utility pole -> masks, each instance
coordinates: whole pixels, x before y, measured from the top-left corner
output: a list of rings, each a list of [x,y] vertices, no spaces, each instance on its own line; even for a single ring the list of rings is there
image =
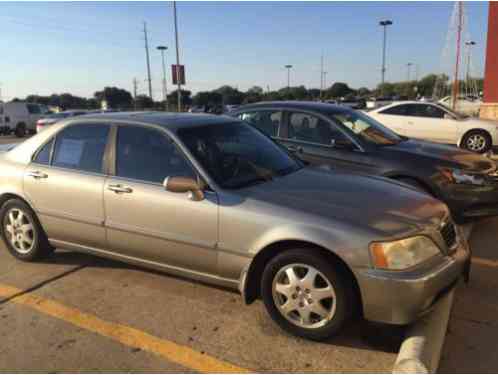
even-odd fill
[[[2,84],[0,81],[0,102],[2,102]]]
[[[138,82],[136,78],[134,78],[133,81],[133,86],[134,104],[134,109],[136,112],[137,108],[137,92]]]
[[[163,81],[162,90],[163,88],[163,99],[165,107],[165,110],[168,111],[167,89],[166,73],[165,62],[165,53],[168,48],[169,47],[163,46],[158,46],[157,49],[161,52],[162,58]]]
[[[149,51],[148,42],[148,37],[147,33],[146,22],[144,22],[144,34],[145,46],[146,58],[148,81],[149,96],[153,101],[152,90],[151,76],[150,63]]]
[[[177,87],[178,85],[177,92],[178,112],[181,112],[182,105],[181,101],[181,82],[180,77],[181,79],[180,70],[179,48],[178,33],[177,18],[176,1],[173,1],[174,19],[175,36],[176,48],[176,61],[177,67],[176,69]]]
[[[472,46],[476,45],[476,42],[474,41],[469,41],[465,43],[467,46],[467,70],[466,75],[467,85],[469,85],[470,79],[470,75],[471,53]]]
[[[324,71],[323,74],[323,82],[324,92],[327,88],[326,77],[328,72],[326,71]]]
[[[290,69],[294,66],[290,65],[285,65],[285,67],[287,70],[287,92],[290,98]]]
[[[382,58],[381,79],[382,88],[383,90],[383,85],[385,82],[386,62],[386,34],[387,26],[389,26],[393,24],[394,23],[390,20],[384,20],[379,22],[379,25],[383,27],[383,47]],[[382,91],[380,95],[383,95]]]
[[[321,56],[321,60],[320,77],[320,100],[324,99],[323,98],[323,94],[324,84],[323,79],[324,81],[323,61],[323,53]]]

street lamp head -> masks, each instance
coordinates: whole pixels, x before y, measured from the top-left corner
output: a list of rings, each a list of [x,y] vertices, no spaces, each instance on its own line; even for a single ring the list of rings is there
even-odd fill
[[[285,68],[289,69],[293,67],[292,65],[285,65]]]
[[[158,51],[159,50],[164,51],[168,49],[168,47],[166,46],[158,46],[156,47]]]
[[[393,24],[394,23],[390,20],[383,20],[379,22],[379,25],[384,26],[388,26]]]
[[[475,41],[474,41],[468,41],[464,44],[472,46],[477,44],[476,43]]]

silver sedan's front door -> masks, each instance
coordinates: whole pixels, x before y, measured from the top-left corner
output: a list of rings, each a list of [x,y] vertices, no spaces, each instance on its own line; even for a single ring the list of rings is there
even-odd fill
[[[203,201],[194,201],[189,198],[189,194],[167,192],[161,183],[167,176],[194,176],[194,171],[183,155],[165,133],[159,130],[139,126],[121,125],[118,129],[116,142],[115,175],[107,179],[104,188],[107,238],[111,251],[130,257],[161,264],[211,274],[217,274],[218,208],[218,201],[215,192],[207,192]]]

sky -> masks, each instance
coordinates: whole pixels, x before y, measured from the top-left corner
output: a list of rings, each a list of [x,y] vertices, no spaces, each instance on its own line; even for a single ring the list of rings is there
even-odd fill
[[[382,19],[394,20],[387,33],[387,62],[386,81],[407,80],[407,63],[413,63],[410,76],[414,78],[416,64],[419,77],[429,73],[442,71],[449,58],[442,57],[454,3],[444,2],[177,2],[180,52],[180,63],[186,66],[186,89],[195,92],[214,89],[226,84],[245,90],[255,85],[274,90],[287,86],[287,75],[284,65],[292,63],[291,86],[304,85],[309,88],[320,86],[320,58],[323,53],[327,87],[336,81],[348,83],[353,88],[365,87],[373,88],[379,83],[382,52],[382,29],[377,23]],[[169,66],[176,61],[172,2],[0,2],[0,84],[3,100],[34,94],[43,95],[66,92],[87,97],[106,86],[116,86],[132,91],[134,77],[139,81],[138,94],[147,92],[143,21],[147,22],[154,100],[162,98],[162,77],[160,52],[154,48],[159,45],[167,45],[166,62]],[[472,52],[472,71],[481,77],[484,70],[488,2],[466,2],[465,7],[468,36],[477,43]],[[172,90],[170,69],[168,69],[168,89]]]

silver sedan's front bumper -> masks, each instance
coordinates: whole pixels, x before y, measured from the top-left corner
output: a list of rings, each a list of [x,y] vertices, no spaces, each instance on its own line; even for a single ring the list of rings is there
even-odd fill
[[[448,256],[441,256],[416,270],[399,272],[392,272],[369,269],[355,270],[362,298],[364,318],[371,321],[393,324],[410,324],[429,311],[438,299],[453,287],[465,271],[470,259],[470,250],[466,241],[461,241],[455,252]]]

